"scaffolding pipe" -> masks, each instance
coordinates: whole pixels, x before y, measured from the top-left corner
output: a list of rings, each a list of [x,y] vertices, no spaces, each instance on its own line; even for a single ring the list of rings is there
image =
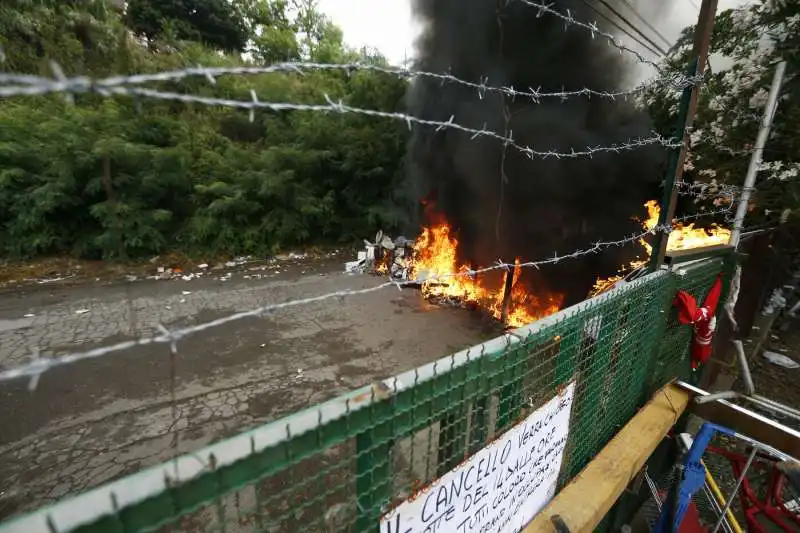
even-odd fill
[[[782,61],[777,65],[772,84],[754,149],[739,201],[729,244],[737,249],[741,237],[743,222],[746,215],[751,195],[759,167],[762,161],[763,151],[770,132],[775,113],[777,109],[778,98],[786,67],[786,62]]]

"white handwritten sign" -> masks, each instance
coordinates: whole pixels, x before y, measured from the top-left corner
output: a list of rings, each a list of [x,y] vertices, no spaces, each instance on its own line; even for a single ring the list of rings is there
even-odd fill
[[[521,530],[554,496],[567,438],[570,415],[575,385],[571,383],[565,390],[486,448],[482,449],[467,461],[437,480],[421,494],[399,506],[380,520],[380,533],[515,533]]]

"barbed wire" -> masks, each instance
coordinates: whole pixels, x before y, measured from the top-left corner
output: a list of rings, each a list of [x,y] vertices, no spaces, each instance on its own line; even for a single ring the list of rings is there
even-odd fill
[[[543,100],[551,98],[565,99],[578,96],[595,96],[614,100],[618,98],[628,99],[657,84],[666,84],[677,90],[703,82],[703,77],[692,78],[683,76],[672,79],[662,78],[652,79],[628,90],[610,91],[582,88],[573,90],[545,91],[540,87],[521,91],[511,86],[490,86],[488,77],[482,77],[478,83],[459,78],[450,73],[440,73],[397,67],[358,63],[282,62],[263,67],[240,66],[236,67],[209,67],[199,66],[160,72],[107,77],[106,78],[74,77],[62,80],[24,74],[0,73],[0,97],[33,96],[64,92],[75,93],[98,91],[102,88],[141,85],[162,82],[175,82],[194,77],[201,77],[215,85],[217,78],[230,75],[258,75],[293,72],[303,75],[308,71],[343,71],[348,73],[362,71],[376,72],[406,78],[427,78],[446,83],[451,83],[475,89],[481,98],[487,93],[498,93],[515,98],[524,98],[538,104]]]
[[[163,323],[158,326],[159,334],[121,342],[80,352],[76,352],[54,357],[43,357],[44,351],[37,347],[31,348],[31,361],[27,364],[0,372],[0,383],[23,378],[30,378],[29,389],[35,389],[41,376],[50,369],[104,356],[138,347],[154,344],[169,344],[171,353],[177,352],[177,343],[187,336],[226,324],[248,318],[260,318],[277,311],[322,302],[328,300],[368,294],[390,288],[401,290],[405,287],[417,286],[422,283],[439,282],[465,276],[474,277],[480,274],[498,270],[509,271],[515,268],[538,268],[598,253],[611,248],[619,248],[631,243],[639,242],[646,237],[660,232],[669,235],[675,230],[676,225],[688,220],[730,212],[732,205],[724,209],[690,215],[674,219],[672,223],[654,227],[616,241],[600,241],[588,248],[578,250],[566,255],[554,254],[551,258],[521,263],[508,263],[499,260],[493,265],[478,269],[465,269],[460,271],[427,277],[423,280],[388,281],[370,288],[342,290],[312,297],[268,305],[245,311],[235,313],[196,325],[170,330]]]
[[[675,183],[675,188],[679,196],[689,197],[693,197],[699,200],[708,200],[727,199],[731,201],[745,191],[753,192],[757,191],[757,187],[743,187],[722,183],[717,183],[713,182],[679,182]]]
[[[325,93],[324,97],[327,104],[305,104],[277,102],[267,102],[259,100],[255,92],[251,90],[251,100],[246,101],[162,91],[138,87],[118,86],[100,88],[96,86],[92,88],[98,93],[105,96],[117,95],[142,97],[168,101],[177,101],[212,106],[220,106],[246,110],[250,111],[250,120],[254,121],[254,114],[257,109],[265,109],[273,111],[309,111],[339,113],[351,113],[380,118],[386,118],[405,122],[410,130],[413,124],[434,127],[439,131],[447,129],[457,130],[469,134],[474,139],[481,137],[493,138],[502,142],[507,146],[515,149],[531,159],[535,157],[565,159],[591,156],[601,153],[617,153],[642,147],[658,145],[669,148],[677,148],[683,144],[679,141],[668,139],[656,133],[649,137],[631,139],[625,142],[606,146],[592,146],[578,150],[572,149],[568,152],[560,152],[556,150],[540,150],[519,144],[513,139],[513,130],[507,137],[491,130],[470,128],[455,122],[455,115],[447,121],[430,120],[399,112],[381,111],[350,106],[341,101],[335,102]]]
[[[558,159],[567,158],[590,157],[599,153],[616,153],[646,146],[659,145],[669,148],[681,147],[681,142],[666,138],[655,132],[653,136],[628,140],[627,142],[605,146],[592,146],[579,150],[572,149],[568,152],[561,152],[554,150],[540,150],[519,144],[513,140],[513,130],[508,137],[491,130],[484,129],[480,130],[455,123],[455,116],[451,116],[448,121],[439,121],[419,118],[405,113],[374,110],[349,106],[341,101],[335,102],[325,93],[324,97],[327,104],[302,104],[286,102],[268,102],[259,100],[255,92],[251,90],[251,100],[246,101],[163,91],[135,86],[119,85],[106,86],[89,84],[84,86],[84,90],[95,92],[104,96],[132,96],[213,106],[220,106],[246,110],[250,111],[250,120],[254,121],[254,114],[256,109],[265,109],[273,111],[307,111],[347,113],[404,121],[411,130],[412,124],[434,127],[439,131],[446,129],[458,130],[471,135],[473,139],[480,137],[494,138],[515,149],[532,159],[536,157],[546,158],[553,157]],[[65,92],[71,86],[69,80],[64,80],[57,85]]]
[[[589,23],[583,22],[574,18],[570,9],[563,13],[553,8],[555,2],[548,2],[542,3],[532,0],[517,0],[523,3],[538,10],[538,17],[546,13],[565,21],[565,30],[571,25],[582,28],[590,32],[592,38],[599,36],[605,38],[610,45],[618,49],[620,53],[625,52],[631,54],[641,63],[649,65],[653,67],[660,73],[662,72],[662,66],[657,63],[645,57],[637,51],[627,46],[613,35],[605,32],[600,29],[596,21]]]
[[[232,74],[237,75],[251,75],[281,72],[295,72],[301,74],[308,70],[333,70],[354,71],[365,70],[412,78],[429,78],[464,85],[478,90],[481,95],[487,92],[498,92],[509,96],[526,98],[538,103],[543,99],[555,97],[563,99],[575,96],[596,96],[613,99],[633,96],[656,84],[682,90],[686,87],[705,83],[704,75],[688,76],[674,71],[665,76],[642,84],[632,89],[616,91],[597,90],[589,88],[555,91],[542,91],[541,87],[518,90],[511,86],[489,86],[487,77],[482,78],[480,82],[472,82],[458,78],[450,73],[439,73],[396,67],[358,63],[283,62],[263,67],[198,67],[155,73],[109,77],[102,79],[92,79],[88,77],[67,78],[62,68],[55,62],[50,63],[55,79],[25,74],[0,73],[0,97],[37,95],[66,92],[99,92],[103,88],[109,88],[169,81],[176,81],[195,76],[202,76],[213,84],[216,77]],[[662,66],[622,43],[614,36],[599,29],[597,22],[586,23],[574,18],[569,8],[565,14],[553,8],[553,3],[541,3],[531,0],[518,0],[524,4],[538,10],[538,16],[547,13],[564,21],[566,28],[572,25],[589,31],[593,38],[598,35],[604,38],[621,52],[632,54],[640,62],[653,66],[660,74],[664,74]]]

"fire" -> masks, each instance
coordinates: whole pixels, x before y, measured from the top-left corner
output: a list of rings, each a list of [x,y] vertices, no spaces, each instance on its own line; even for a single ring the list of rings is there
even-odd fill
[[[715,225],[709,228],[697,228],[693,223],[685,226],[681,223],[677,223],[670,234],[667,246],[668,251],[686,250],[690,249],[727,244],[731,236],[731,230]],[[652,229],[657,225],[660,214],[660,207],[654,199],[644,204],[648,211],[648,218],[643,224],[646,229]],[[652,251],[650,244],[644,243],[649,258]]]
[[[433,216],[434,223],[424,229],[412,248],[414,252],[409,271],[409,278],[419,280],[424,297],[435,299],[453,299],[460,303],[479,307],[498,320],[503,319],[504,279],[490,274],[475,275],[472,265],[459,263],[457,252],[459,243],[452,227],[441,217]],[[553,294],[543,290],[539,295],[531,293],[525,285],[519,282],[522,268],[515,268],[513,272],[512,288],[509,300],[506,325],[513,327],[525,325],[557,312],[563,304],[563,295]],[[667,247],[668,251],[683,250],[727,243],[731,233],[729,229],[714,226],[708,229],[677,223],[670,234]],[[623,266],[616,275],[606,279],[598,279],[591,294],[599,294],[624,278],[627,273],[645,265],[652,252],[652,246],[642,238],[640,244],[644,252],[642,257]],[[658,223],[660,209],[656,200],[645,203],[648,214],[642,225],[644,229],[652,230]],[[376,267],[379,272],[387,271],[388,264],[381,261]]]
[[[687,250],[692,249],[719,245],[729,243],[732,230],[714,225],[709,228],[701,228],[695,227],[694,223],[686,225],[675,223],[668,239],[667,251]],[[626,273],[641,267],[647,263],[652,253],[652,245],[641,238],[640,243],[647,257],[635,260],[620,269],[619,274],[606,279],[598,278],[592,290],[591,295],[598,294],[606,290],[622,279]],[[660,207],[657,201],[651,200],[645,204],[648,214],[642,225],[644,229],[651,230],[657,226],[660,215]]]
[[[414,259],[411,275],[413,279],[422,279],[422,293],[427,298],[453,298],[464,304],[472,304],[484,309],[497,320],[501,319],[504,295],[504,284],[502,279],[498,280],[486,275],[473,276],[469,274],[473,267],[468,264],[460,264],[457,257],[458,241],[450,225],[444,220],[425,228],[414,244]],[[558,311],[563,303],[563,296],[550,294],[538,296],[529,292],[523,283],[519,283],[522,268],[515,268],[506,324],[512,327],[518,327],[535,321]],[[453,272],[460,272],[464,275],[450,276]]]

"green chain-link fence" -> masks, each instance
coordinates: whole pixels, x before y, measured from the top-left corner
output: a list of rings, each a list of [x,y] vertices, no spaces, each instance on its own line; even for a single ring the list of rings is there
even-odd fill
[[[573,382],[575,386],[568,436],[559,479],[559,487],[575,476],[635,413],[654,390],[675,377],[686,377],[690,329],[676,326],[670,304],[677,288],[685,288],[702,298],[724,266],[721,259],[705,259],[672,271],[660,271],[505,335],[411,371],[361,389],[164,464],[117,481],[0,526],[0,532],[71,531],[89,532],[196,531],[245,532],[377,531],[380,517],[488,444]]]

